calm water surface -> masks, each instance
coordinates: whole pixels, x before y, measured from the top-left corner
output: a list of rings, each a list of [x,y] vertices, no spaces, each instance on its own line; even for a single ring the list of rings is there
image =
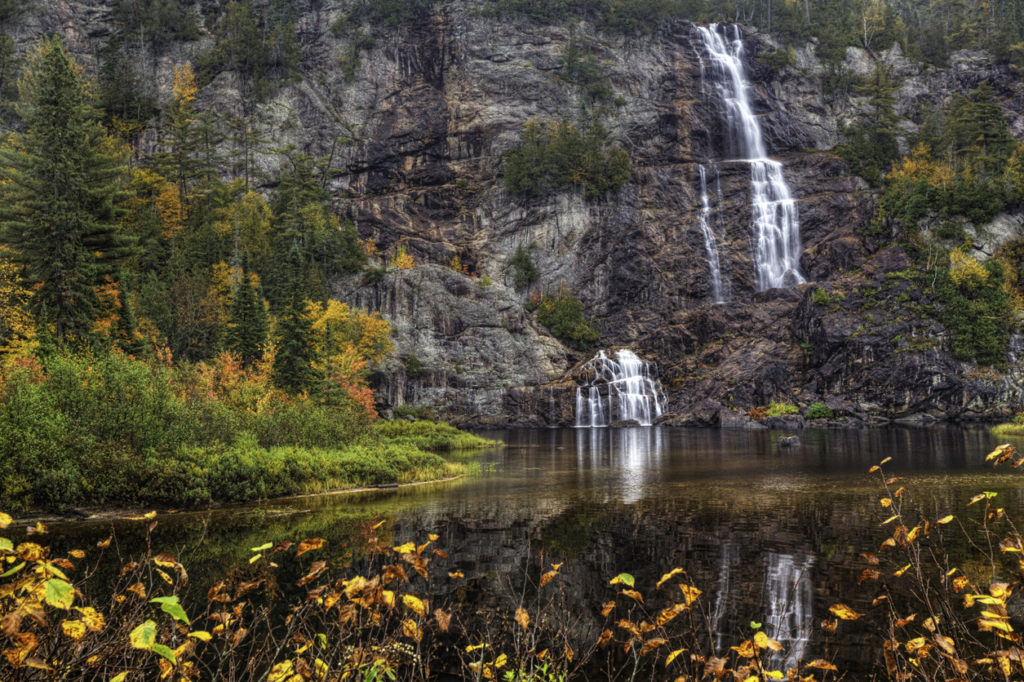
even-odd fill
[[[825,641],[818,625],[837,600],[863,607],[874,594],[855,585],[863,565],[858,553],[877,548],[884,536],[879,481],[866,470],[885,457],[893,457],[886,469],[902,477],[916,504],[933,517],[960,511],[971,496],[983,490],[998,492],[998,502],[1021,519],[1024,503],[1017,470],[985,467],[984,458],[998,442],[984,429],[932,428],[892,428],[850,431],[805,431],[795,449],[778,447],[779,432],[700,429],[634,428],[494,431],[482,434],[508,444],[482,456],[481,474],[456,482],[366,493],[298,498],[210,512],[161,515],[153,537],[154,546],[190,556],[189,566],[212,574],[247,560],[249,548],[270,541],[322,536],[340,553],[369,521],[384,518],[395,542],[422,540],[427,532],[437,532],[451,564],[477,584],[514,579],[543,552],[546,561],[564,561],[563,576],[570,597],[584,613],[612,595],[608,579],[622,571],[634,573],[639,588],[650,591],[661,574],[679,565],[704,592],[704,607],[718,646],[728,646],[749,634],[749,621],[756,620],[786,645],[789,660],[829,655],[853,667],[870,665],[873,656],[863,640],[843,646]],[[54,544],[79,544],[110,534],[110,521],[51,525]],[[117,524],[117,537],[123,551],[132,551],[144,541],[140,523]]]

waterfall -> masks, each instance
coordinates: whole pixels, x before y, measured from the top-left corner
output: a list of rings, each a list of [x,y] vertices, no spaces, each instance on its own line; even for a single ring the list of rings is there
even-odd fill
[[[808,556],[798,563],[793,555],[768,553],[765,580],[765,597],[768,609],[765,625],[766,634],[784,645],[784,650],[773,655],[771,662],[774,666],[780,666],[782,670],[797,666],[804,655],[813,627],[811,568],[814,562],[813,556]]]
[[[702,165],[698,166],[700,178],[702,207],[699,218],[699,223],[703,236],[709,264],[712,286],[712,296],[715,303],[724,303],[719,255],[715,237],[710,224],[711,210],[708,195],[706,168]]]
[[[607,426],[610,421],[634,420],[647,427],[664,412],[666,399],[661,385],[652,366],[627,348],[615,352],[614,359],[602,350],[581,368],[586,380],[576,388],[576,427],[592,427]],[[607,400],[607,412],[604,404]]]
[[[759,123],[752,110],[743,62],[743,40],[738,26],[733,25],[733,39],[724,40],[717,23],[706,27],[698,27],[702,42],[710,58],[715,89],[725,105],[725,115],[731,143],[741,159],[751,165],[751,197],[755,239],[756,286],[759,291],[798,284],[806,281],[799,271],[800,241],[797,208],[782,172],[782,164],[768,158]]]

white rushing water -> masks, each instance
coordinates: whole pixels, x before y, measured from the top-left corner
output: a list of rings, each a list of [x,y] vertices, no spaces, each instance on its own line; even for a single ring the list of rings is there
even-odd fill
[[[588,381],[576,388],[576,427],[596,427],[607,426],[610,421],[636,420],[640,425],[648,426],[664,412],[666,400],[662,387],[650,365],[628,349],[616,351],[614,359],[602,350],[583,367],[583,371],[589,375]]]
[[[785,649],[774,654],[770,662],[784,670],[796,666],[804,657],[813,627],[813,586],[811,580],[811,568],[814,562],[814,556],[807,556],[798,562],[792,554],[768,553],[765,580],[765,600],[768,611],[765,624],[766,634],[781,643]]]
[[[729,28],[713,24],[697,28],[711,62],[711,73],[716,91],[724,103],[726,120],[731,142],[743,161],[751,166],[751,197],[755,240],[756,286],[758,290],[796,285],[805,281],[799,270],[800,240],[797,207],[783,176],[781,163],[768,158],[759,123],[752,110],[743,60],[743,42],[739,27],[733,24],[731,40],[722,36]]]
[[[708,194],[706,171],[704,165],[699,165],[701,196],[702,207],[699,218],[699,224],[703,236],[708,259],[712,286],[712,298],[715,303],[723,303],[724,299],[719,254],[715,237],[710,223],[711,209]]]

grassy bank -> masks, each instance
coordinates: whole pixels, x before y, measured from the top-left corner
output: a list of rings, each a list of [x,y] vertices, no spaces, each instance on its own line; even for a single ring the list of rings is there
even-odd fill
[[[229,357],[198,366],[171,367],[138,361],[122,355],[110,354],[99,357],[57,356],[45,368],[31,361],[6,368],[0,381],[0,506],[14,512],[82,506],[199,506],[217,502],[235,502],[348,487],[437,479],[462,473],[465,466],[441,455],[485,445],[489,442],[444,424],[425,422],[382,422],[358,405],[291,396],[275,388],[264,371],[243,369]]]
[[[991,428],[991,432],[995,435],[1001,437],[1008,437],[1012,436],[1017,437],[1024,437],[1024,423],[1020,423],[1015,421],[1015,422],[1006,423],[997,425]]]

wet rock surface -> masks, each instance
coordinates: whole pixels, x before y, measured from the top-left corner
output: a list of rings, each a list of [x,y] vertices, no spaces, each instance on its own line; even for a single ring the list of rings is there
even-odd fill
[[[884,248],[862,234],[875,211],[877,196],[830,151],[844,128],[870,107],[863,97],[826,95],[824,68],[811,44],[796,49],[796,66],[773,70],[756,59],[778,48],[772,36],[744,27],[751,100],[770,156],[781,162],[799,212],[802,247],[800,270],[812,284],[755,292],[749,163],[735,160],[693,25],[682,21],[662,27],[643,41],[587,32],[584,36],[616,101],[603,105],[602,124],[633,159],[633,176],[623,189],[592,200],[572,191],[541,198],[511,197],[502,183],[503,154],[519,143],[526,121],[572,119],[586,103],[585,89],[559,76],[572,33],[568,28],[482,15],[467,1],[455,0],[378,39],[360,58],[350,78],[336,68],[350,41],[329,31],[342,6],[330,0],[301,16],[302,74],[255,108],[251,125],[266,142],[254,159],[257,177],[270,177],[281,161],[275,150],[292,144],[299,151],[330,160],[334,206],[381,254],[379,266],[403,243],[418,264],[411,272],[389,271],[381,282],[338,281],[332,293],[345,301],[384,313],[396,330],[396,357],[373,375],[384,411],[403,405],[431,405],[437,414],[463,424],[573,424],[575,385],[569,370],[585,357],[559,343],[531,319],[528,292],[513,292],[509,261],[519,246],[528,249],[541,275],[532,292],[566,287],[582,300],[601,333],[599,347],[628,346],[659,367],[670,404],[662,424],[743,426],[747,409],[773,401],[837,404],[837,424],[900,418],[970,419],[1000,416],[1021,402],[1020,371],[1011,361],[1002,373],[953,361],[942,325],[900,305],[871,305],[863,293],[909,265],[905,254]],[[914,116],[986,81],[993,85],[1015,133],[1024,135],[1024,87],[1011,69],[981,52],[957,52],[948,69],[923,68],[892,48],[878,56],[903,83],[896,93],[898,114]],[[14,36],[21,44],[58,29],[91,71],[97,65],[86,45],[110,32],[110,13],[100,1],[47,2]],[[167,100],[172,64],[194,56],[212,40],[207,36],[138,62],[161,101]],[[717,242],[727,302],[715,306],[700,217],[700,165],[708,173],[709,223]],[[199,93],[199,107],[227,113],[243,110],[235,76],[224,72]],[[988,253],[1016,223],[1012,216],[988,227],[978,241]],[[851,47],[846,65],[854,74],[872,72],[875,58]],[[457,256],[469,274],[493,279],[493,288],[443,267]],[[818,287],[838,293],[835,305],[818,305],[811,300]],[[403,361],[415,354],[423,373],[410,377]],[[904,293],[913,307],[928,305],[909,287]],[[142,134],[144,147],[157,139],[152,128]]]

